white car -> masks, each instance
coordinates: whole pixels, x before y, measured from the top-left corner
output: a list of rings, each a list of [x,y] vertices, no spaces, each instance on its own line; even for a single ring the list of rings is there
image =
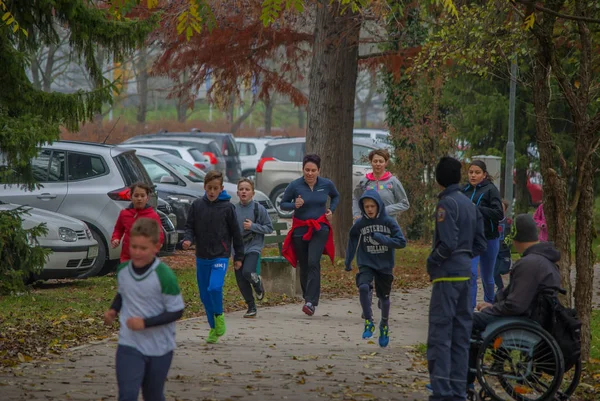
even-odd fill
[[[255,180],[256,167],[268,142],[274,139],[278,139],[280,137],[271,137],[251,138],[237,137],[235,138],[238,149],[239,157],[241,162],[242,176]]]
[[[358,139],[364,141],[370,141],[373,145],[386,147],[387,148],[393,148],[391,140],[392,139],[389,131],[387,131],[376,129],[353,129],[353,138]]]
[[[27,213],[21,214],[23,228],[29,229],[42,223],[46,223],[47,233],[43,236],[32,239],[33,245],[52,250],[45,264],[42,272],[35,279],[58,279],[78,277],[84,274],[92,268],[98,255],[98,243],[85,223],[79,220],[65,215],[36,208],[26,207]],[[0,211],[13,210],[19,207],[19,205],[0,202]]]

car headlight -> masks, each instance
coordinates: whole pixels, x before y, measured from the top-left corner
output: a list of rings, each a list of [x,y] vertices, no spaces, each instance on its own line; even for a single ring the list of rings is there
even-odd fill
[[[77,235],[76,231],[73,230],[65,227],[60,227],[58,233],[59,231],[59,237],[62,241],[69,242],[73,242],[77,241]]]
[[[167,199],[171,200],[171,201],[180,203],[185,204],[189,204],[193,203],[196,198],[195,198],[191,196],[180,195],[174,196],[176,195],[170,195],[172,196],[167,196]]]

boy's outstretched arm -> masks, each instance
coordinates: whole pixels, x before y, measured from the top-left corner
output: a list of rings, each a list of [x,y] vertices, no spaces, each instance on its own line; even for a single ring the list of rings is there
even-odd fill
[[[243,261],[244,257],[244,246],[241,231],[233,205],[232,204],[226,216],[226,224],[228,224],[229,231],[231,235],[232,239],[233,246],[234,252],[234,261],[239,262]]]
[[[391,232],[390,236],[385,235],[379,232],[373,233],[372,235],[375,240],[381,244],[388,247],[393,248],[400,249],[405,247],[407,242],[399,226],[395,220],[389,219],[388,227],[389,227]]]
[[[194,241],[195,233],[194,227],[195,227],[195,206],[196,201],[193,202],[189,210],[188,215],[185,226],[184,241],[188,241],[192,242]]]
[[[252,223],[250,230],[251,231],[261,234],[269,234],[274,231],[272,222],[268,213],[266,209],[261,205],[259,205],[259,209],[258,218],[256,222]]]
[[[348,244],[346,252],[345,266],[345,270],[348,271],[352,270],[352,262],[355,256],[358,244],[360,238],[360,234],[356,224],[354,224],[351,229],[349,233],[349,237]]]

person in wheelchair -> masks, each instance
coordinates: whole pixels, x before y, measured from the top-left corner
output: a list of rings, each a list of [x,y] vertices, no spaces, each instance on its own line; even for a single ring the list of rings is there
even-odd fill
[[[549,287],[560,288],[561,284],[560,272],[556,264],[560,259],[560,253],[551,242],[538,242],[538,227],[531,215],[521,214],[516,217],[513,225],[512,242],[516,251],[523,256],[515,263],[510,273],[510,281],[507,287],[496,295],[493,304],[483,302],[477,305],[473,318],[472,336],[476,336],[487,328],[489,324],[504,317],[531,317],[539,293]],[[469,367],[474,368],[477,352],[471,347],[469,362]],[[475,380],[475,373],[469,370],[468,383],[471,388]]]

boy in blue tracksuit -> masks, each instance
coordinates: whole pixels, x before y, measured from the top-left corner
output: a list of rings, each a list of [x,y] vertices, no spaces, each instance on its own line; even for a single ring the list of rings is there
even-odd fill
[[[185,227],[185,233],[182,248],[187,251],[195,239],[196,251],[197,279],[201,300],[205,309],[210,328],[206,342],[215,343],[225,334],[226,328],[223,310],[223,287],[232,245],[234,249],[234,266],[236,270],[240,268],[244,259],[244,245],[234,206],[230,201],[231,197],[223,188],[223,173],[216,171],[210,171],[204,178],[205,195],[201,198],[195,200],[190,209]]]
[[[429,314],[429,325],[427,357],[431,383],[430,388],[433,394],[429,397],[430,401],[457,401],[466,399],[468,361],[473,309],[470,296],[471,260],[485,251],[487,244],[484,232],[482,215],[474,204],[462,194],[458,185],[461,179],[461,163],[453,157],[443,157],[436,167],[436,182],[445,189],[440,193],[436,213],[436,222],[433,249],[427,261],[427,270],[433,285]]]
[[[377,191],[367,190],[359,200],[359,205],[362,215],[354,224],[350,231],[345,263],[346,271],[352,271],[352,262],[356,253],[359,271],[356,277],[356,283],[359,290],[361,304],[365,321],[363,339],[372,337],[375,327],[372,314],[370,293],[374,280],[376,294],[380,301],[381,315],[379,345],[385,348],[389,342],[389,328],[388,321],[390,309],[390,295],[393,281],[394,255],[394,250],[406,247],[406,241],[396,220],[387,215],[383,202]]]

